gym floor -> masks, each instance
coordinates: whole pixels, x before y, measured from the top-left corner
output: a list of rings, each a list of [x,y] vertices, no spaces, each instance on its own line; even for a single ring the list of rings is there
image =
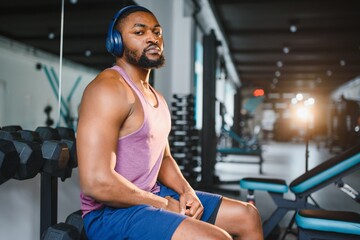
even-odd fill
[[[255,164],[217,163],[215,167],[217,176],[223,181],[230,181],[240,179],[244,177],[264,177],[284,179],[288,185],[296,178],[305,172],[305,143],[282,143],[269,141],[263,144],[264,151],[263,156],[264,157],[263,170],[264,174],[260,175],[258,170],[259,166]],[[352,211],[360,213],[360,205],[353,200],[334,185],[330,185],[312,194],[312,196],[319,205],[324,209],[333,210]],[[330,153],[328,149],[324,147],[317,148],[316,143],[309,143],[309,169],[314,167],[335,155]],[[268,218],[275,208],[275,204],[267,193],[262,191],[256,191],[256,204],[263,220]],[[360,190],[360,171],[358,171],[346,177],[342,180],[358,191]],[[283,232],[294,213],[290,211],[280,223],[280,230]],[[252,161],[253,157],[241,156],[227,156],[226,159],[233,160],[247,160]],[[245,200],[247,194],[246,190],[242,190],[240,195],[223,194],[230,197]],[[239,189],[239,184],[227,184],[220,186],[226,189]],[[297,239],[294,235],[288,234],[284,240],[290,240]],[[284,195],[288,199],[294,199],[294,194],[288,193]],[[278,239],[275,236],[271,239]]]

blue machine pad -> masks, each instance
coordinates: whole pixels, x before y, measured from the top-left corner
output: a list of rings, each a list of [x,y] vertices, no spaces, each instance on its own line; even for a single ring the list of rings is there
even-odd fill
[[[360,166],[360,156],[359,147],[356,147],[345,153],[337,156],[319,165],[301,176],[293,181],[290,185],[290,189],[295,193],[300,193],[304,192],[333,177],[337,176],[346,171],[356,166]]]
[[[245,178],[241,180],[240,179],[240,184],[241,188],[245,189],[256,190],[263,190],[271,192],[284,193],[288,192],[288,187],[285,181],[281,179],[275,179],[255,178]]]
[[[338,233],[347,234],[360,235],[360,214],[353,212],[337,211],[315,210],[302,210],[297,213],[296,218],[296,223],[300,228],[317,231],[335,232]]]

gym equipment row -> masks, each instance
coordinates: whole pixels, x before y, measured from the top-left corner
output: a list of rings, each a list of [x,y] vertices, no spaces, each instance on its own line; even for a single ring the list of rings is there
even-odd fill
[[[42,240],[57,239],[86,239],[81,216],[81,211],[74,212],[68,216],[65,223],[57,223],[58,177],[63,181],[72,176],[72,169],[77,167],[76,143],[75,134],[73,129],[61,127],[54,128],[48,127],[39,127],[34,130],[23,130],[21,126],[12,125],[0,128],[0,185],[11,179],[24,180],[35,177],[38,173],[41,174],[40,207],[40,235]]]
[[[199,181],[200,173],[200,153],[199,149],[200,145],[199,132],[195,127],[194,96],[190,94],[174,94],[171,104],[171,110],[172,126],[169,138],[170,149],[180,168],[185,178],[193,185]]]
[[[331,158],[299,176],[288,185],[283,179],[261,178],[245,178],[240,181],[240,188],[248,190],[248,197],[250,201],[255,202],[255,191],[267,191],[276,205],[276,209],[268,219],[263,224],[264,237],[267,238],[283,218],[287,212],[291,211],[295,212],[282,239],[290,232],[295,221],[299,230],[299,240],[318,239],[359,239],[360,233],[360,213],[340,211],[330,211],[322,209],[311,196],[311,194],[331,184],[333,184],[359,204],[360,202],[360,195],[358,191],[354,189],[343,181],[344,177],[360,169],[360,145],[357,145],[347,150],[336,156]],[[295,196],[295,200],[285,199],[284,194],[290,190]]]
[[[259,173],[261,174],[263,173],[262,166],[263,162],[262,151],[262,147],[258,140],[258,135],[261,129],[258,129],[251,138],[247,139],[241,137],[236,133],[229,128],[225,120],[226,108],[224,104],[220,102],[220,113],[222,121],[221,128],[221,132],[219,138],[217,149],[217,153],[219,153],[219,157],[217,161],[219,162],[230,163],[253,164],[259,164]],[[223,158],[229,155],[252,156],[258,157],[258,161],[250,161],[230,160]]]

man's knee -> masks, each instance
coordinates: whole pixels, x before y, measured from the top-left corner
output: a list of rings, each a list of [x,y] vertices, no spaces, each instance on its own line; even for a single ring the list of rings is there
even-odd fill
[[[258,210],[253,204],[247,203],[246,206],[246,219],[248,219],[249,223],[252,224],[257,223],[261,223],[261,218]]]
[[[260,218],[260,215],[258,210],[253,204],[249,203],[247,203],[247,208],[250,215],[255,218],[258,219]]]
[[[245,223],[247,231],[252,232],[262,232],[262,227],[260,214],[255,206],[249,203],[246,206],[246,214],[247,216],[245,217],[246,221],[246,223]]]
[[[199,239],[216,240],[232,240],[232,238],[227,232],[220,228],[214,225],[203,222],[202,221],[193,219],[187,218],[180,224],[174,233],[171,239],[172,240],[190,240],[194,239],[195,240]]]

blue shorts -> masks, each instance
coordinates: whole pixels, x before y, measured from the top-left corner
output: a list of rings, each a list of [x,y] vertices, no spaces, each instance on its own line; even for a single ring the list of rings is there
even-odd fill
[[[124,239],[131,240],[170,240],[178,226],[187,216],[146,205],[138,205],[127,208],[119,208],[105,207],[101,209],[92,211],[84,216],[84,227],[89,240],[107,240],[105,239],[118,240]],[[207,193],[206,192],[196,191],[197,195],[204,207],[204,211],[201,220],[214,224],[216,217],[222,198],[220,195]],[[178,199],[179,195],[172,190],[160,184],[160,192],[156,194],[162,197],[169,196]]]

